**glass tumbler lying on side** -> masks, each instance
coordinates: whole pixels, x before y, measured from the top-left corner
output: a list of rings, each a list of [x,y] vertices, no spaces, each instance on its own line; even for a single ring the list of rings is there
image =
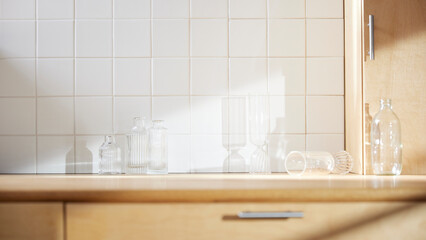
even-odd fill
[[[340,174],[345,174],[351,171],[353,163],[352,158],[347,152],[343,151],[337,153],[333,155],[327,152],[291,151],[287,156],[285,160],[285,164],[287,171],[290,175],[323,175],[331,173]]]
[[[160,120],[154,120],[153,125],[148,131],[148,174],[168,174],[168,156],[167,135],[167,129],[162,126],[164,121]]]
[[[143,174],[147,172],[147,143],[148,145],[147,138],[148,138],[147,131],[145,127],[145,118],[136,117],[134,120],[134,126],[131,130],[131,133],[127,135],[127,153],[126,170],[126,174]]]
[[[99,168],[99,174],[121,174],[121,150],[117,143],[116,144],[115,140],[113,136],[106,136],[105,141],[101,146],[99,150],[100,161]]]

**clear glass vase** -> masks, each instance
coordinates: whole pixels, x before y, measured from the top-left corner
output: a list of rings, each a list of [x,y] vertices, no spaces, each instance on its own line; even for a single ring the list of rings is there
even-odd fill
[[[167,129],[163,125],[164,121],[160,120],[154,120],[153,125],[148,131],[148,165],[147,174],[168,174],[168,156]]]
[[[121,150],[117,143],[115,142],[115,138],[112,136],[105,136],[105,141],[101,146],[99,150],[100,159],[99,168],[99,174],[121,174]]]
[[[255,145],[257,149],[252,153],[250,161],[250,173],[262,173],[266,174],[271,173],[270,159],[267,150],[268,149],[267,144],[269,129],[269,97],[260,95],[249,95],[249,129],[250,139],[251,143]]]
[[[131,128],[131,133],[127,135],[127,153],[126,170],[126,174],[147,174],[147,153],[148,137],[147,130],[145,126],[145,118],[136,117],[134,120],[134,125],[132,129]]]
[[[246,128],[246,123],[247,119],[246,112],[246,97],[231,97],[223,99],[222,126],[223,130],[222,141],[223,146],[228,152],[228,156],[224,159],[223,164],[223,172],[246,172],[246,163],[245,158],[241,155],[239,151],[246,146],[247,139]]]
[[[381,104],[380,111],[374,116],[371,127],[371,157],[374,175],[400,175],[402,170],[402,154],[401,131],[401,127],[400,120],[393,111],[390,99],[381,99]]]

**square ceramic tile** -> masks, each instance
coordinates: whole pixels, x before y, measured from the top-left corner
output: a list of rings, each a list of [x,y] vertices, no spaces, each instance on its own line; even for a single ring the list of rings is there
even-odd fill
[[[189,59],[153,59],[153,95],[189,95]]]
[[[35,21],[0,21],[0,58],[13,57],[35,57]]]
[[[305,20],[285,19],[278,20],[269,20],[269,56],[279,57],[284,56],[305,57]]]
[[[228,15],[228,1],[226,0],[217,0],[213,1],[209,0],[191,0],[191,18],[226,18]]]
[[[189,18],[189,0],[154,0],[156,1],[152,1],[153,7],[152,5],[153,11],[153,18]]]
[[[35,0],[0,0],[0,19],[35,19]]]
[[[305,133],[305,96],[289,96],[285,97],[279,96],[270,96],[270,129],[272,133]]]
[[[165,120],[164,125],[168,130],[170,134],[190,134],[190,104],[189,97],[153,97],[152,110],[152,120]]]
[[[114,62],[114,72],[115,76],[114,83],[114,95],[151,95],[151,60],[147,58],[117,58]]]
[[[308,134],[307,137],[307,145],[306,147],[307,151],[326,151],[332,153],[333,153],[344,150],[344,134]]]
[[[153,41],[152,52],[153,56],[158,57],[164,57],[168,56],[170,57],[189,56],[189,24],[188,20],[154,20],[153,25]]]
[[[248,97],[244,96],[234,96],[229,97],[221,97],[222,104],[221,109],[222,107],[222,134],[228,134],[229,145],[239,145],[248,140],[246,139],[248,132]]]
[[[268,1],[262,0],[229,0],[230,14],[230,18],[265,18],[266,16],[266,2]]]
[[[231,20],[230,23],[230,32],[229,55],[233,57],[240,56],[244,57],[253,56],[266,56],[266,20]]]
[[[114,45],[115,57],[146,57],[151,55],[151,44],[150,21],[148,20],[116,20],[114,24]]]
[[[150,0],[114,0],[114,18],[124,18],[128,19],[137,18],[150,18]]]
[[[75,158],[75,173],[98,173],[99,169],[99,148],[104,141],[104,136],[76,136],[76,144],[75,149],[76,147]]]
[[[339,57],[340,58],[307,58],[307,95],[344,95],[344,69],[343,58]]]
[[[146,127],[149,127],[151,120],[151,97],[116,97],[114,101],[114,109],[115,107],[114,114],[114,125],[115,133],[124,134],[129,133],[131,129],[134,125],[133,119],[136,117],[144,117],[146,122]]]
[[[168,169],[169,173],[190,173],[190,158],[191,154],[190,149],[191,139],[190,135],[168,135]]]
[[[251,93],[267,93],[267,70],[266,59],[252,58],[234,58],[230,60],[230,95],[245,95]]]
[[[44,20],[42,21],[38,21],[38,42],[38,57],[74,57],[74,21],[62,21]]]
[[[35,134],[36,113],[35,110],[35,99],[31,98],[0,98],[0,110],[1,114],[0,123],[0,134],[9,135],[24,135]]]
[[[228,21],[215,19],[216,20],[206,19],[207,20],[201,19],[203,20],[191,20],[191,56],[217,56],[228,57]]]
[[[76,60],[76,95],[112,95],[112,59],[80,59],[82,58]]]
[[[4,59],[0,61],[0,96],[35,96],[35,60],[29,59]]]
[[[71,97],[49,98],[38,98],[37,103],[37,130],[38,134],[74,134],[74,99]]]
[[[72,96],[74,89],[74,60],[71,58],[58,58],[56,59],[38,59],[37,64],[37,92],[38,96]]]
[[[100,19],[111,18],[112,16],[112,4],[113,0],[75,0],[75,17],[81,19],[89,19],[91,18],[96,19],[94,18]]]
[[[307,17],[310,18],[343,18],[343,9],[344,11],[343,4],[344,0],[307,0]]]
[[[344,42],[343,19],[307,19],[307,56],[344,56]]]
[[[344,133],[344,96],[308,96],[307,99],[307,133]]]
[[[74,17],[74,0],[38,0],[37,4],[38,18],[41,19],[73,19]]]
[[[36,136],[0,136],[0,173],[36,173]]]
[[[222,111],[226,111],[222,107],[222,97],[211,97],[199,96],[191,97],[191,134],[222,134]],[[225,113],[224,116],[228,116]]]
[[[74,136],[39,136],[37,140],[38,141],[37,150],[37,173],[74,173]]]
[[[268,62],[269,66],[268,71],[269,71],[268,78],[269,76],[268,85],[269,93],[276,95],[305,95],[305,58],[270,58]]]
[[[292,151],[305,151],[305,134],[298,135],[282,134],[274,134],[270,136],[269,141],[268,149],[271,162],[271,166],[272,172],[286,172],[285,163],[285,157]]]
[[[191,59],[191,94],[196,95],[228,95],[228,58],[215,59]]]
[[[198,172],[223,172],[223,163],[227,155],[227,148],[223,146],[222,141],[222,135],[191,135],[191,172],[197,173]]]
[[[304,18],[305,16],[305,0],[269,0],[269,18]]]
[[[76,57],[112,57],[112,21],[76,21]]]
[[[75,99],[75,115],[76,123],[75,121],[76,134],[112,134],[112,97],[79,97]]]

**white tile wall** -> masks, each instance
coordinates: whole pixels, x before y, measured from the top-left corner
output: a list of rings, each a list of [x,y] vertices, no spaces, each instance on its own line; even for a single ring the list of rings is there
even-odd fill
[[[90,173],[98,171],[98,149],[106,134],[116,134],[116,139],[124,151],[125,135],[131,127],[133,116],[145,116],[149,125],[152,119],[164,119],[169,132],[169,171],[174,172],[222,172],[229,145],[234,139],[246,139],[246,145],[239,150],[247,165],[254,147],[245,135],[229,135],[228,127],[236,114],[227,113],[228,96],[245,96],[250,93],[270,93],[270,124],[269,151],[273,171],[284,171],[283,159],[290,150],[321,150],[336,151],[344,149],[343,0],[69,0],[0,0],[0,173]]]

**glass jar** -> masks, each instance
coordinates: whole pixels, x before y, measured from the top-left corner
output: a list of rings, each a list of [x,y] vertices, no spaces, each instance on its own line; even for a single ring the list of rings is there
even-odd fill
[[[147,130],[145,127],[145,118],[136,117],[134,120],[134,125],[132,129],[131,128],[131,133],[127,135],[127,149],[126,174],[145,174],[147,171],[147,146],[148,142]]]
[[[399,119],[392,110],[391,99],[381,99],[381,104],[380,111],[374,116],[371,127],[371,157],[374,175],[400,175],[402,168],[402,154],[401,131],[401,127]]]
[[[160,120],[154,120],[153,125],[148,131],[148,168],[147,170],[148,174],[168,174],[168,157],[167,134],[167,129],[162,126],[164,121]]]
[[[99,174],[121,174],[121,150],[117,143],[115,142],[115,138],[112,136],[105,136],[105,142],[100,146],[99,153],[100,157],[99,170]]]

